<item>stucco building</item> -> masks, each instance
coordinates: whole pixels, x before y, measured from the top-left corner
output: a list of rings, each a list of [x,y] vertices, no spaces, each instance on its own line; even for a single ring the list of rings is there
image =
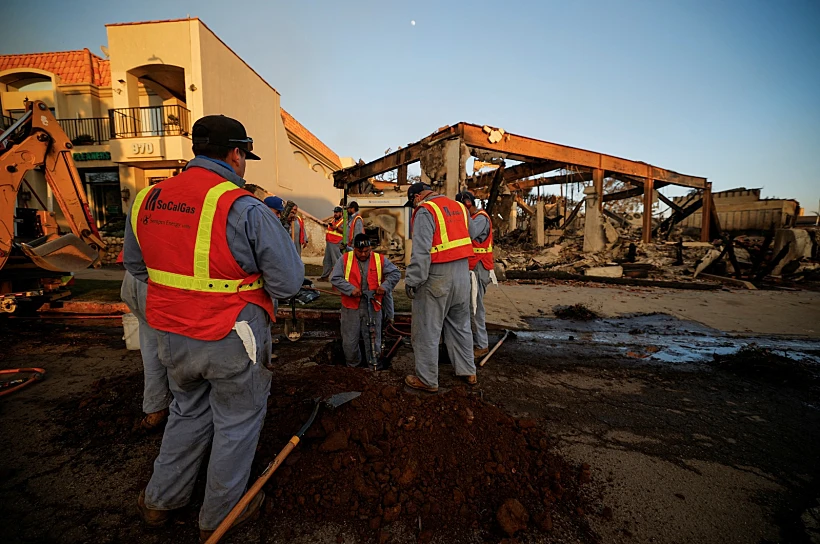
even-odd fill
[[[191,126],[201,116],[219,113],[240,119],[254,140],[254,152],[264,160],[248,162],[246,179],[285,199],[294,199],[306,212],[324,218],[341,197],[341,192],[333,187],[332,172],[340,168],[340,159],[334,152],[281,107],[279,93],[236,54],[198,18],[107,25],[107,60],[85,50],[0,56],[0,106],[3,129],[24,112],[24,99],[45,101],[75,145],[74,158],[87,192],[93,215],[100,226],[124,213],[140,189],[178,173],[191,158]],[[60,214],[41,173],[32,171],[25,178],[37,196],[26,190],[18,206],[45,207]]]

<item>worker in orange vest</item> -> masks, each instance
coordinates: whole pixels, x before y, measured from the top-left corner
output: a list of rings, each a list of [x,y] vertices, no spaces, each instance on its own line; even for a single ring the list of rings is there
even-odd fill
[[[470,275],[472,287],[471,306],[471,324],[474,345],[473,352],[476,359],[484,356],[489,352],[485,316],[484,297],[488,284],[495,279],[494,269],[492,221],[486,212],[475,207],[475,196],[466,190],[456,195],[456,200],[464,205],[470,215],[469,230],[474,253],[469,260]]]
[[[370,238],[364,234],[358,234],[354,239],[354,252],[346,252],[336,263],[331,278],[332,285],[342,294],[341,325],[343,348],[347,365],[353,367],[358,366],[362,363],[360,341],[364,341],[366,362],[378,359],[381,342],[383,312],[382,303],[387,293],[391,293],[401,278],[401,273],[395,265],[384,256],[372,251]],[[368,320],[370,316],[374,317],[375,348],[377,353],[371,353],[371,341]],[[370,294],[371,308],[367,308],[368,298],[365,294]]]
[[[343,230],[343,208],[340,206],[336,206],[333,211],[333,219],[328,222],[326,226],[326,246],[324,255],[322,276],[320,278],[321,281],[326,281],[330,276],[336,263],[341,256],[341,249],[339,245],[342,240],[344,235]]]
[[[412,298],[412,343],[415,360],[416,375],[406,376],[405,383],[410,387],[431,392],[438,391],[438,346],[442,335],[456,374],[472,385],[476,383],[476,370],[473,353],[473,340],[470,325],[470,296],[469,259],[474,254],[469,232],[467,211],[462,204],[432,191],[429,185],[415,182],[408,189],[408,203],[415,208],[412,220],[412,252],[405,279],[407,297]]]
[[[356,201],[352,201],[347,205],[348,217],[348,230],[347,251],[353,250],[353,241],[356,235],[364,233],[363,219],[359,213],[359,206]]]
[[[253,142],[240,122],[218,114],[201,118],[192,126],[193,158],[182,173],[138,192],[126,222],[123,264],[137,280],[147,282],[146,321],[157,331],[160,361],[168,370],[168,383],[174,399],[152,476],[138,500],[138,512],[147,525],[154,527],[168,523],[173,511],[189,504],[203,459],[210,454],[204,495],[199,515],[200,540],[206,540],[244,495],[265,414],[272,373],[264,367],[271,354],[270,324],[274,317],[273,299],[293,297],[301,288],[305,269],[284,227],[263,203],[242,189],[246,160],[260,160],[253,152]],[[232,526],[237,526],[257,515],[265,495],[260,491]]]

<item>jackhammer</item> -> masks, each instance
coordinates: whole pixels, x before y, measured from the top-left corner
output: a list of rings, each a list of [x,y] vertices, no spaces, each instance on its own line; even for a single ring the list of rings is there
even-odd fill
[[[366,301],[366,305],[368,313],[367,324],[369,333],[370,349],[368,352],[368,364],[371,370],[375,371],[379,369],[379,361],[381,353],[381,344],[377,352],[377,343],[376,339],[377,329],[375,313],[373,306],[375,304],[379,306],[379,313],[381,310],[381,303],[375,297],[375,291],[369,290],[361,292]]]

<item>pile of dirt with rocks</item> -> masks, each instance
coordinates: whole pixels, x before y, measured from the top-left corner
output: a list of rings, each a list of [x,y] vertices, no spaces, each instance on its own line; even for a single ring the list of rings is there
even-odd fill
[[[555,317],[559,319],[581,321],[587,321],[599,319],[600,315],[580,302],[576,304],[565,306],[558,306],[553,311]]]
[[[307,419],[313,406],[309,399],[347,391],[361,391],[361,396],[334,411],[324,410],[301,443],[269,481],[267,512],[271,517],[292,520],[302,516],[319,523],[330,522],[356,526],[364,538],[384,542],[396,534],[413,534],[421,541],[461,542],[545,534],[589,542],[598,542],[585,517],[594,510],[587,491],[590,474],[589,465],[573,466],[552,452],[551,442],[534,419],[516,420],[463,387],[436,395],[416,394],[405,389],[392,375],[375,375],[366,371],[321,365],[273,384],[266,424],[260,443],[255,473],[259,473]]]

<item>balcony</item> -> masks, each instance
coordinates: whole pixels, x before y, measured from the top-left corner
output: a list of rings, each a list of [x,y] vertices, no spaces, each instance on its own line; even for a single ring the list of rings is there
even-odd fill
[[[103,117],[99,118],[58,119],[58,121],[71,142],[75,145],[100,145],[108,142],[111,134],[110,121],[109,117]]]
[[[190,110],[182,106],[176,105],[158,106],[112,109],[109,114],[112,138],[138,138],[162,136],[189,136],[191,128],[190,121]]]
[[[191,139],[191,115],[188,109],[179,105],[109,109],[110,131],[111,138],[109,143],[112,162],[142,168],[176,168],[193,158]]]

